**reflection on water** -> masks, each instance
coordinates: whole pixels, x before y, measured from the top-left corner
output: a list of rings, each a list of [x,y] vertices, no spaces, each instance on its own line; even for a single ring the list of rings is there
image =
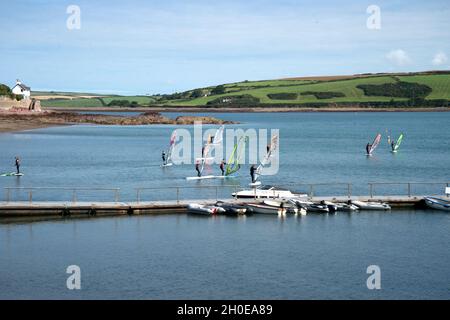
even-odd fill
[[[449,299],[450,257],[448,252],[450,215],[435,211],[396,211],[392,213],[365,212],[354,214],[291,216],[282,219],[267,214],[236,218],[175,215],[143,216],[56,221],[18,224],[0,224],[0,298],[73,298],[206,299],[304,299],[315,298],[338,299],[378,299],[382,298],[417,299]],[[82,291],[70,291],[65,288],[66,267],[73,264],[80,266],[82,275]],[[370,265],[379,265],[382,273],[382,290],[368,290],[366,268]]]

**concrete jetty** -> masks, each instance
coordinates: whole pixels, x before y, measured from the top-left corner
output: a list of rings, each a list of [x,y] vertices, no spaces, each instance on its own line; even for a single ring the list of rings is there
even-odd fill
[[[143,214],[161,214],[186,213],[188,203],[214,204],[218,199],[192,199],[191,200],[175,201],[150,201],[128,202],[75,202],[71,201],[61,202],[45,201],[47,202],[31,202],[27,201],[13,202],[0,202],[0,219],[20,217],[25,218],[50,217],[75,217],[98,216],[113,216]],[[350,197],[342,196],[340,197],[313,197],[308,199],[314,202],[319,202],[323,200],[338,202],[346,202],[349,200],[384,202],[390,204],[393,210],[407,207],[411,208],[423,206],[423,196],[380,196],[376,197],[364,196],[356,196]],[[264,199],[219,199],[226,202],[244,203],[242,202],[253,203],[262,201]]]

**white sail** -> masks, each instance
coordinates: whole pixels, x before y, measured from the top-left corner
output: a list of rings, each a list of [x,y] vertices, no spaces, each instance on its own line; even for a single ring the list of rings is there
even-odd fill
[[[270,161],[271,156],[273,156],[273,152],[278,146],[278,137],[279,136],[275,135],[271,138],[271,141],[268,147],[268,151],[260,163],[256,170],[255,178],[255,182],[259,177],[265,165],[269,163]]]

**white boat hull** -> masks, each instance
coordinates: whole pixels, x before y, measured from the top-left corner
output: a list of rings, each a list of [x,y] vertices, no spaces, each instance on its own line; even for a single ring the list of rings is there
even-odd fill
[[[432,197],[425,197],[424,199],[426,204],[431,208],[450,212],[450,201],[438,198]]]
[[[255,204],[248,204],[247,207],[250,208],[253,213],[258,214],[264,214],[281,215],[285,215],[286,213],[286,209],[284,208],[274,207],[265,205]]]
[[[352,204],[356,205],[359,209],[364,210],[390,210],[391,208],[388,204],[382,203],[370,202],[356,201],[352,201]]]

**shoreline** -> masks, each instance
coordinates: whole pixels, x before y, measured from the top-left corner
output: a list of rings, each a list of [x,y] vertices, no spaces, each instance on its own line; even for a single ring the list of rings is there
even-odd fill
[[[178,107],[144,107],[132,108],[110,107],[84,107],[79,108],[63,107],[46,107],[44,110],[76,112],[175,112],[198,113],[281,113],[296,112],[309,113],[330,112],[334,113],[345,112],[450,112],[450,107],[430,108],[423,107],[421,108],[372,108],[350,107],[337,108],[329,107],[313,108],[291,107],[247,107],[237,108],[195,107],[182,106]]]
[[[213,117],[203,116],[179,116],[173,119],[163,116],[159,112],[150,111],[144,112],[137,116],[126,116],[98,114],[81,114],[71,111],[62,112],[47,110],[39,113],[31,112],[0,112],[0,133],[14,132],[58,126],[81,124],[110,125],[148,125],[157,124],[180,125],[185,125],[192,124],[198,120],[206,124],[233,124],[237,122],[218,119]]]

